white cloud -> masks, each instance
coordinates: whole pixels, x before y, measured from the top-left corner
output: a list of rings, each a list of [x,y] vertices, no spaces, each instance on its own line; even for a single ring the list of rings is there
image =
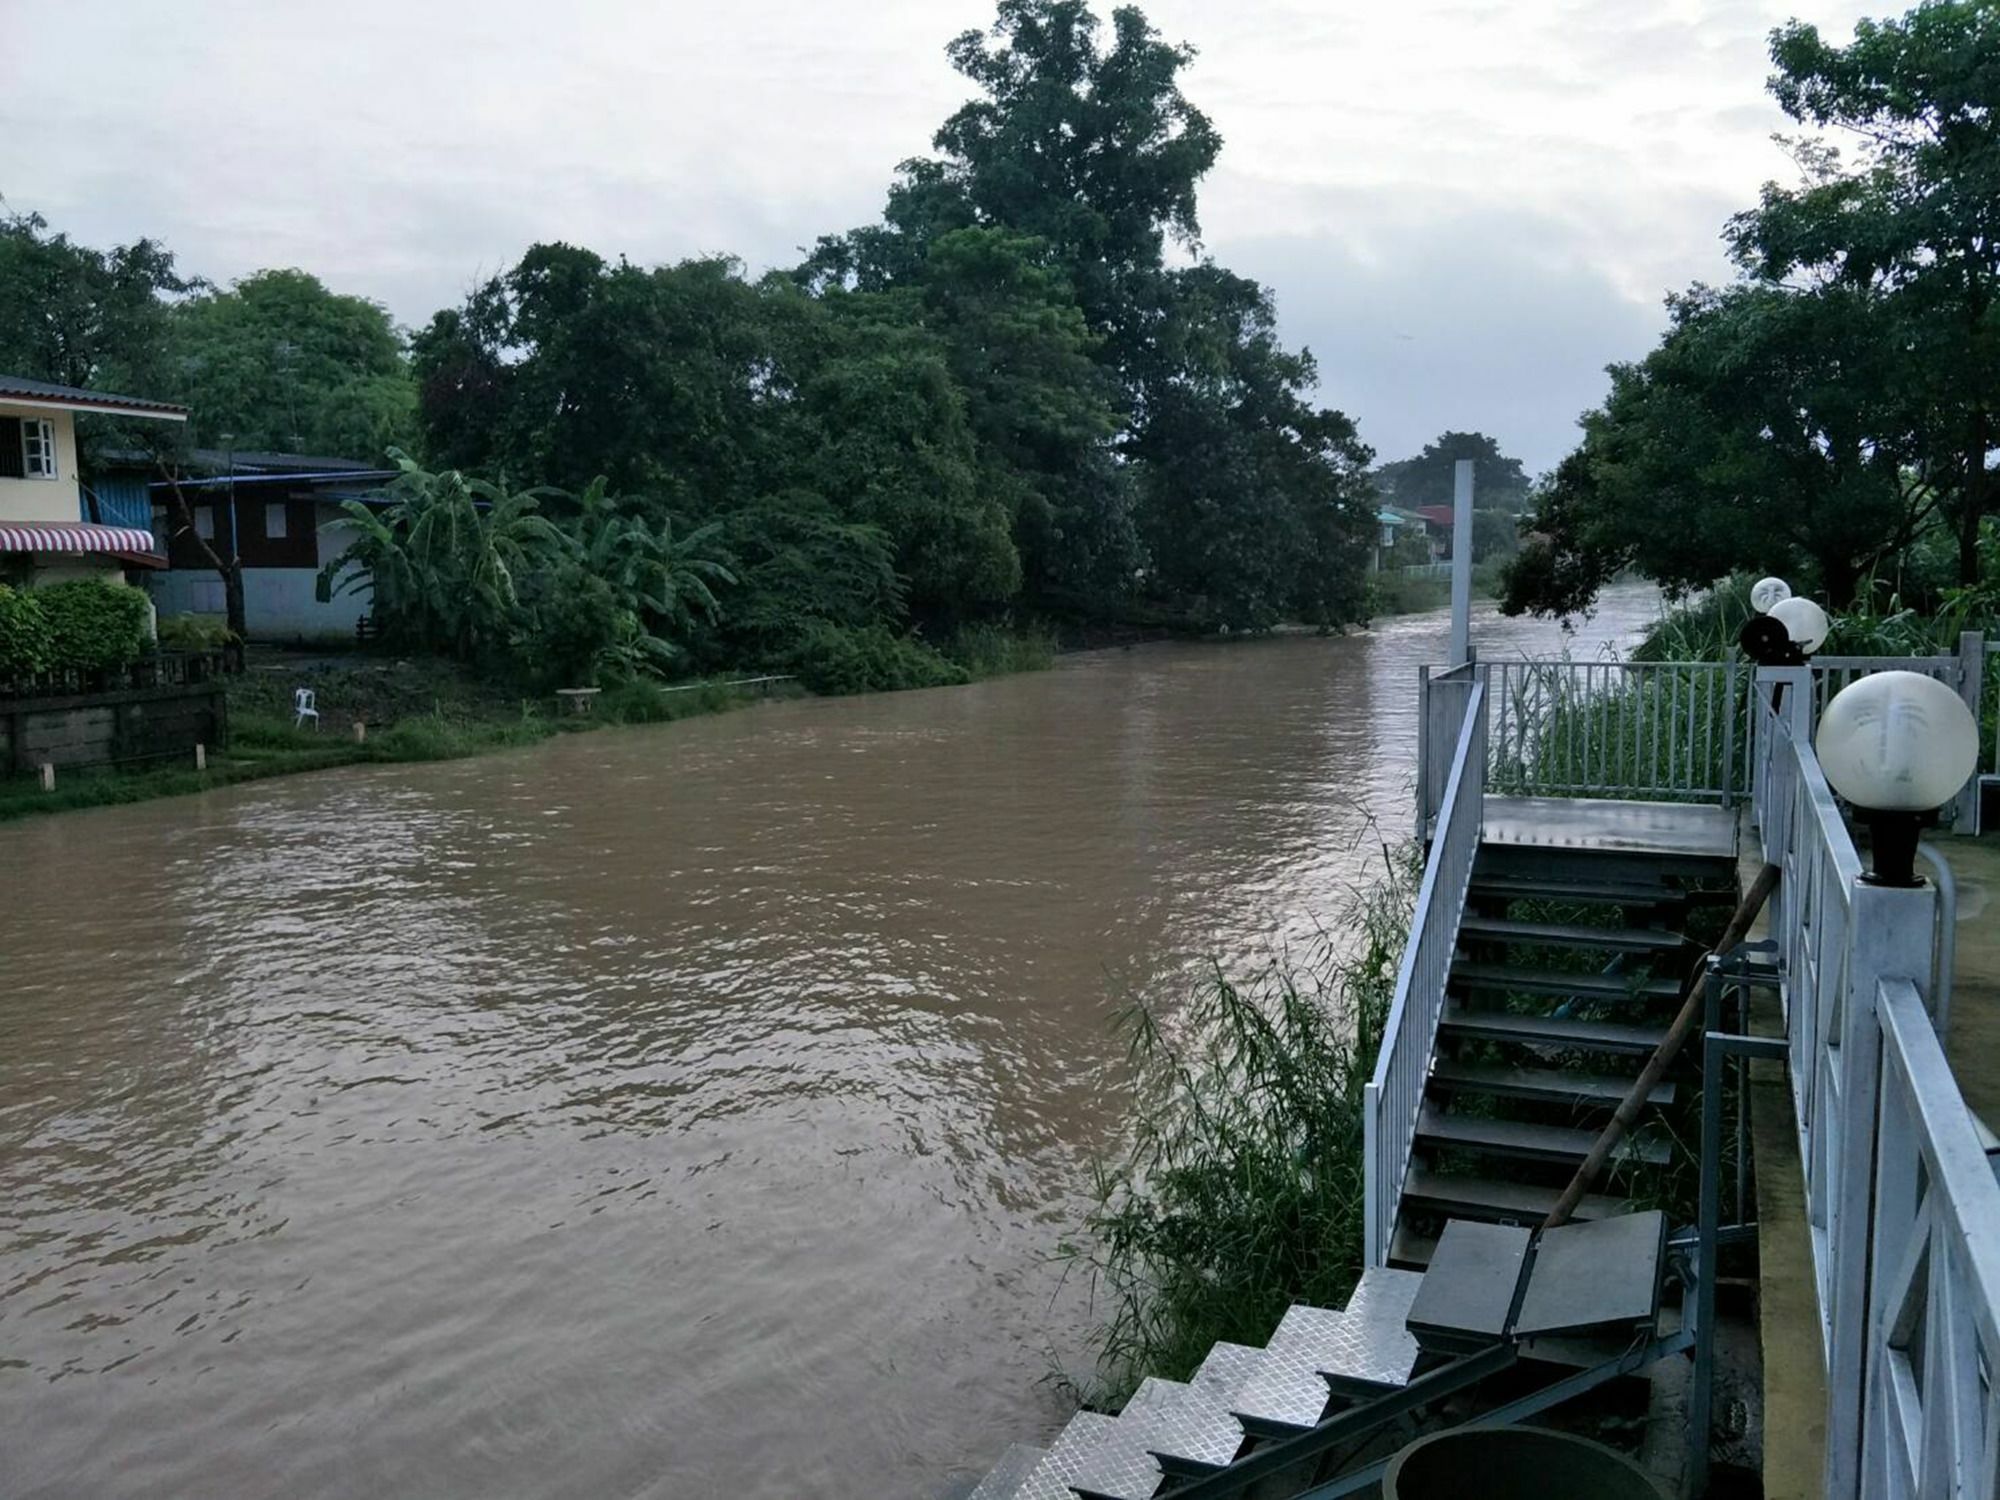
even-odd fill
[[[159,236],[189,268],[222,281],[268,264],[300,264],[416,323],[538,239],[563,239],[644,261],[731,250],[758,267],[785,262],[818,235],[874,217],[895,162],[917,153],[967,89],[942,59],[946,39],[991,17],[987,0],[876,0],[870,4],[597,0],[554,10],[513,0],[346,0],[334,7],[254,0],[101,0],[42,11],[0,56],[0,192],[88,241]],[[1600,366],[1644,349],[1666,289],[1724,274],[1720,221],[1787,165],[1765,137],[1784,123],[1762,94],[1765,32],[1796,9],[1844,36],[1857,6],[1777,0],[1526,0],[1477,6],[1444,0],[1157,0],[1145,7],[1163,32],[1200,48],[1187,88],[1225,134],[1224,159],[1203,192],[1203,230],[1218,258],[1273,282],[1287,335],[1319,353],[1329,399],[1350,405],[1386,457],[1447,426],[1487,425],[1536,469],[1560,456],[1570,419],[1601,390]]]

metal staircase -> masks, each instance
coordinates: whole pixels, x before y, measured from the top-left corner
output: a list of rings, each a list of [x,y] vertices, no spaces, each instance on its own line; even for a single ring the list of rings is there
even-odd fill
[[[1542,1378],[1510,1381],[1502,1403],[1484,1402],[1475,1419],[1486,1425],[1519,1420],[1690,1344],[1686,1332],[1662,1329],[1662,1292],[1668,1268],[1685,1283],[1686,1258],[1669,1252],[1664,1216],[1651,1212],[1539,1233],[1523,1228],[1468,1221],[1449,1222],[1427,1274],[1382,1267],[1367,1271],[1342,1310],[1293,1305],[1263,1348],[1218,1342],[1188,1382],[1146,1379],[1117,1416],[1078,1412],[1046,1449],[1015,1444],[972,1491],[969,1500],[1144,1500],[1161,1495],[1203,1500],[1229,1495],[1330,1497],[1371,1491],[1386,1462],[1384,1435],[1402,1439],[1405,1418],[1441,1409],[1443,1398],[1477,1391],[1489,1377],[1526,1361]]]
[[[1440,1224],[1454,1218],[1530,1226],[1540,1223],[1665,1034],[1699,951],[1682,933],[1689,911],[1707,894],[1682,882],[1714,873],[1726,889],[1728,865],[1486,847],[1475,860],[1447,974],[1444,1001],[1388,1258],[1389,1265],[1418,1270],[1428,1263]],[[1606,1184],[1577,1207],[1577,1219],[1601,1219],[1627,1212],[1670,1162],[1667,1140],[1642,1129],[1622,1146]],[[1653,1117],[1673,1107],[1682,1090],[1670,1077],[1646,1101]]]

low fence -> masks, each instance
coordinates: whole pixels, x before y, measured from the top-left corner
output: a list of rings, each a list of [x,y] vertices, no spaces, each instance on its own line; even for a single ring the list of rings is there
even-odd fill
[[[21,701],[79,697],[84,695],[146,689],[192,686],[219,682],[224,676],[228,662],[224,652],[159,650],[119,668],[87,672],[75,670],[44,673],[31,678],[0,681],[0,708]]]
[[[1484,685],[1468,678],[1462,701],[1453,693],[1440,694],[1438,702],[1463,702],[1444,779],[1435,832],[1399,970],[1374,1074],[1364,1090],[1365,1252],[1368,1267],[1383,1265],[1388,1255],[1425,1092],[1460,922],[1483,832],[1487,715]]]
[[[191,757],[196,745],[216,748],[227,742],[227,695],[220,680],[70,695],[0,700],[0,765],[15,773],[31,773],[41,766],[86,767]]]

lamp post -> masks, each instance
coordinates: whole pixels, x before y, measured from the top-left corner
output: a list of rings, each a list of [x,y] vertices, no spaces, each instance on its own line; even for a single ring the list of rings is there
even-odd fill
[[[1936,678],[1908,671],[1884,671],[1859,679],[1834,697],[1822,715],[1815,742],[1819,759],[1830,786],[1855,807],[1871,831],[1873,869],[1861,878],[1873,885],[1907,888],[1921,884],[1913,868],[1920,832],[1964,785],[1977,764],[1978,728],[1961,697]]]
[[[1768,576],[1752,586],[1751,601],[1755,612],[1745,623],[1739,635],[1739,646],[1753,662],[1762,667],[1800,667],[1823,644],[1831,626],[1825,611],[1809,599],[1793,596],[1785,580]],[[1779,682],[1772,689],[1772,706],[1774,711],[1783,705],[1785,683]]]

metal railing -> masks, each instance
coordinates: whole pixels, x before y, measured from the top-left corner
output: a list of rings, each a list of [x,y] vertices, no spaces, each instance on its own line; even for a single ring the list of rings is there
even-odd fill
[[[1471,695],[1478,682],[1477,669],[1469,662],[1436,671],[1427,666],[1419,667],[1418,770],[1416,838],[1422,844],[1442,804]]]
[[[1462,914],[1483,831],[1487,720],[1484,685],[1469,678],[1441,796],[1432,843],[1395,986],[1374,1074],[1364,1090],[1365,1254],[1369,1268],[1386,1262],[1424,1097]]]
[[[1926,1007],[1926,988],[1935,992],[1937,891],[1871,885],[1809,739],[1815,708],[1811,668],[1759,671],[1754,706],[1757,746],[1755,808],[1762,854],[1782,872],[1768,915],[1779,958],[1780,988],[1828,1386],[1826,1495],[1833,1497],[1994,1495],[1996,1421],[1990,1384],[2000,1281],[2000,1198]]]
[[[1862,1429],[1860,1491],[1870,1498],[1991,1496],[2000,1491],[1995,1440],[2000,1437],[2000,1394],[1993,1385],[2000,1349],[2000,1190],[1918,991],[1906,980],[1888,980],[1878,984],[1875,1007],[1883,1043],[1868,1320],[1868,1379]]]
[[[1517,659],[1483,663],[1479,669],[1489,688],[1489,787],[1497,794],[1733,803],[1745,785],[1748,744],[1742,729],[1750,679],[1749,671],[1735,662],[1591,662]]]

